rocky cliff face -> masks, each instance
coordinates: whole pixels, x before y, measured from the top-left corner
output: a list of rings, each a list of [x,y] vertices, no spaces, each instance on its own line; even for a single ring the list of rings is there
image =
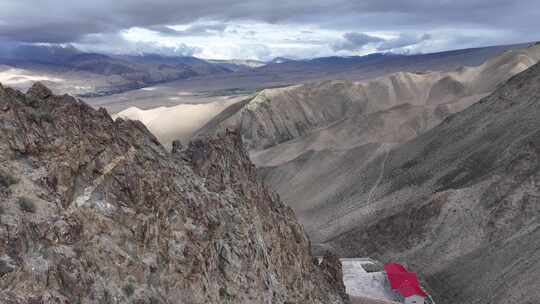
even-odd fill
[[[172,153],[167,152],[140,122],[112,120],[104,110],[97,111],[69,96],[55,96],[45,87],[36,83],[26,94],[0,86],[0,298],[2,303],[16,304],[29,303],[278,303],[345,303],[341,284],[312,258],[308,241],[290,208],[283,205],[276,196],[261,183],[243,148],[239,134],[230,132],[219,138],[195,141],[184,149],[176,142]]]

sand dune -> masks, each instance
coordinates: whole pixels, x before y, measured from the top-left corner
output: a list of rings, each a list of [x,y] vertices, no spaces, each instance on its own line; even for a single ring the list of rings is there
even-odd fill
[[[138,120],[144,123],[153,134],[158,137],[165,146],[170,147],[172,141],[178,139],[184,142],[188,140],[194,132],[223,110],[234,103],[238,102],[238,99],[226,99],[204,104],[183,104],[171,107],[161,107],[148,110],[142,110],[136,107],[131,107],[113,116],[113,118],[121,117],[125,119]]]
[[[0,83],[2,83],[9,86],[26,88],[31,86],[35,82],[62,82],[66,80],[56,77],[49,75],[36,73],[23,69],[13,68],[6,66],[0,66]]]

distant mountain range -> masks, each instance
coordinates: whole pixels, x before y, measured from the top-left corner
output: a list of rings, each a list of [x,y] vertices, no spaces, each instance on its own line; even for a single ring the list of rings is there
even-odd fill
[[[261,67],[267,64],[266,62],[254,60],[206,60],[209,62],[223,67],[234,72],[243,72],[256,68]]]
[[[86,72],[107,77],[114,76],[121,79],[102,89],[78,95],[87,97],[91,96],[112,94],[155,84],[204,75],[217,75],[223,73],[231,73],[232,71],[224,67],[193,57],[169,57],[151,54],[123,56],[81,52],[73,48],[30,46],[19,46],[12,51],[0,57],[0,64],[31,70],[45,71],[78,72]]]
[[[257,72],[274,73],[306,73],[315,79],[323,73],[330,75],[327,79],[341,79],[358,80],[367,79],[380,76],[388,73],[401,71],[405,72],[426,71],[430,70],[435,71],[448,71],[463,66],[473,66],[480,65],[488,59],[506,50],[523,48],[528,44],[518,44],[516,45],[494,46],[468,49],[447,51],[427,54],[417,54],[411,55],[387,53],[376,53],[363,56],[341,57],[334,56],[302,60],[279,59],[268,64],[258,69]]]
[[[188,80],[197,87],[222,89],[278,86],[330,79],[361,80],[380,76],[392,72],[403,71],[450,70],[463,65],[478,65],[493,56],[505,50],[524,47],[521,45],[498,46],[418,55],[376,54],[352,57],[329,57],[301,60],[277,58],[269,62],[250,60],[205,60],[193,57],[175,57],[152,54],[128,55],[111,55],[82,52],[73,47],[61,47],[20,45],[10,49],[6,48],[0,49],[0,69],[16,68],[22,70],[23,75],[31,74],[41,77],[66,79],[71,85],[49,82],[45,82],[59,93],[70,93],[85,97],[108,95],[162,83]],[[23,88],[30,87],[31,81],[24,81],[24,77],[19,74],[11,76],[18,80],[10,83],[9,75],[2,82]]]

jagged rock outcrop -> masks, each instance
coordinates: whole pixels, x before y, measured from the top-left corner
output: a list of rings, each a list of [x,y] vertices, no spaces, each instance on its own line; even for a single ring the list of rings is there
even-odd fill
[[[343,298],[347,298],[346,288],[343,279],[343,271],[342,264],[338,256],[331,252],[326,252],[319,265],[323,271],[327,279],[332,285],[332,286],[336,286],[340,294]]]
[[[55,96],[44,86],[37,84],[26,94],[0,86],[0,302],[11,304],[36,303],[149,303],[344,303],[341,283],[330,281],[311,256],[309,242],[290,208],[286,207],[260,180],[243,147],[239,133],[229,131],[223,137],[197,141],[184,148],[177,142],[173,153],[168,153],[140,122],[111,119],[105,110],[95,110],[70,96]]]

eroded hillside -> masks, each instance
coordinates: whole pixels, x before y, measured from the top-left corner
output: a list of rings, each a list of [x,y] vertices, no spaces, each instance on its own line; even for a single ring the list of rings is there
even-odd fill
[[[412,73],[398,73],[361,83],[332,81],[264,91],[243,106],[233,105],[199,131],[199,135],[220,133],[227,128],[239,128],[250,150],[251,158],[264,174],[266,180],[280,195],[285,202],[294,208],[313,241],[317,243],[342,232],[346,227],[344,217],[356,206],[371,200],[376,193],[389,151],[433,128],[452,114],[461,111],[482,98],[512,76],[528,68],[540,59],[540,46],[531,46],[524,49],[505,52],[476,67],[466,67],[450,72]],[[365,171],[369,163],[377,173],[364,179],[358,178],[358,172]],[[369,194],[359,201],[356,197],[359,186],[369,187]]]
[[[349,206],[348,213],[341,218],[342,232],[326,240],[324,244],[345,256],[370,256],[382,259],[397,259],[408,263],[425,274],[438,303],[537,303],[540,299],[537,282],[540,278],[540,254],[538,250],[540,231],[540,63],[511,79],[492,94],[460,113],[451,116],[430,131],[367,164],[362,170],[354,170],[354,180],[358,181],[335,207]],[[386,163],[381,170],[380,162]]]

